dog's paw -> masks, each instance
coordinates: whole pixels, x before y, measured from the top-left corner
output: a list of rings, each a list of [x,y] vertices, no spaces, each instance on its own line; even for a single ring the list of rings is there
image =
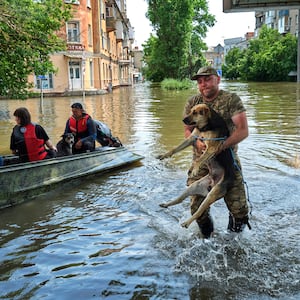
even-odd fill
[[[168,205],[166,203],[162,203],[160,204],[159,205],[159,206],[164,208],[168,208]]]
[[[193,177],[197,177],[198,175],[198,169],[196,169],[194,168],[191,173],[192,178]]]
[[[188,228],[190,224],[190,223],[186,221],[187,222],[184,222],[180,225],[184,228]]]
[[[156,159],[162,160],[166,158],[168,156],[163,155],[159,155],[155,157],[157,158]]]

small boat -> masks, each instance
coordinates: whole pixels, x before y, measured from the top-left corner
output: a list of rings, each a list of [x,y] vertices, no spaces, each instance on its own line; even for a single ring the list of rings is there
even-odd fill
[[[4,166],[0,166],[0,209],[21,203],[36,196],[49,191],[54,184],[98,173],[100,174],[117,168],[132,164],[141,160],[143,156],[134,153],[123,147],[98,147],[95,151],[86,153],[49,159],[39,161],[23,163],[14,163],[19,159],[13,155],[4,156]]]

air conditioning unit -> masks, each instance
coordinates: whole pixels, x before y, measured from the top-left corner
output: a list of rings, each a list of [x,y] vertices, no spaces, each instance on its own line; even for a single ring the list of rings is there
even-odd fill
[[[79,5],[80,4],[79,0],[66,0],[63,2],[71,4],[78,4]]]

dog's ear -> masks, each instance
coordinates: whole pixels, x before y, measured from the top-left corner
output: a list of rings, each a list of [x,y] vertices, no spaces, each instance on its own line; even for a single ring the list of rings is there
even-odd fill
[[[205,114],[207,118],[211,118],[211,110],[207,105],[205,108]]]

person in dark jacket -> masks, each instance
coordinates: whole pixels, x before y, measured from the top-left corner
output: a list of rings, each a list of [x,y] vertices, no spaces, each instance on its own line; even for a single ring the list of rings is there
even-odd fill
[[[13,154],[18,155],[21,162],[28,162],[41,160],[55,157],[57,150],[50,140],[46,132],[42,126],[31,122],[31,116],[26,107],[21,107],[16,109],[14,113],[15,120],[17,124],[13,129],[11,136],[10,148]],[[46,149],[45,144],[47,147]]]
[[[63,133],[73,133],[75,137],[75,142],[73,148],[73,152],[74,154],[87,152],[95,150],[96,130],[95,125],[91,117],[85,112],[81,103],[73,103],[71,106],[72,111],[72,115],[66,123],[65,132]]]

